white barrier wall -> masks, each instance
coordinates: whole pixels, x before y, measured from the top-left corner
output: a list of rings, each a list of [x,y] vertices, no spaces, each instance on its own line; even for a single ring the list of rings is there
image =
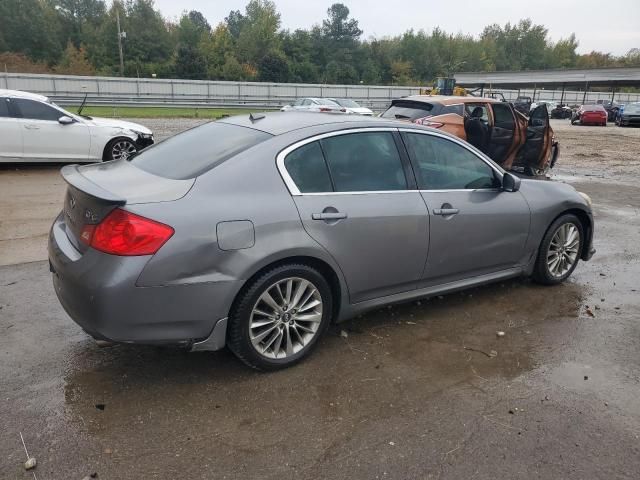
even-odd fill
[[[166,79],[73,76],[38,74],[22,74],[9,73],[0,75],[0,88],[30,91],[48,96],[60,103],[79,104],[86,92],[89,104],[122,105],[130,104],[155,106],[168,105],[210,106],[250,106],[275,107],[287,104],[300,97],[344,97],[353,99],[364,105],[380,110],[386,108],[392,99],[420,93],[420,87],[404,86],[328,85],[276,83],[209,81]],[[590,92],[564,91],[564,102],[570,104],[582,104],[584,99],[587,103],[602,99],[611,99],[611,92]],[[561,100],[561,91],[537,89],[535,93],[535,100]],[[495,92],[502,92],[507,100],[514,100],[519,94],[534,97],[534,90],[514,90],[494,89]],[[615,93],[615,100],[622,103],[640,101],[640,94]]]

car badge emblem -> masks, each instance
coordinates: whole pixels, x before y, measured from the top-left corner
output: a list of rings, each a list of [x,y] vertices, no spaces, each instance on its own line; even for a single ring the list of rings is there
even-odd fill
[[[75,208],[76,202],[74,197],[72,196],[69,197],[69,202],[70,206],[72,209]]]

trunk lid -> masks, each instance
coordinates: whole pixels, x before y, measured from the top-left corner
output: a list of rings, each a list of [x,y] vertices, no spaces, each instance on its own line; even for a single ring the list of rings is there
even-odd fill
[[[84,228],[88,225],[97,225],[116,207],[134,204],[173,201],[183,197],[190,190],[196,179],[176,180],[157,176],[137,168],[125,161],[117,161],[83,166],[71,165],[62,168],[61,173],[68,186],[64,201],[63,213],[67,236],[74,246],[81,252],[85,252],[89,247],[80,240]]]

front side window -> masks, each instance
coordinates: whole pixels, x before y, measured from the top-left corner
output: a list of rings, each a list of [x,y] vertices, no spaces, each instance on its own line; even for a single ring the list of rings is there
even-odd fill
[[[32,100],[20,98],[14,98],[11,103],[17,111],[19,116],[22,118],[36,120],[58,121],[64,114],[58,110],[44,103]]]
[[[9,99],[0,97],[0,118],[6,117],[10,117],[9,110]]]
[[[368,132],[341,135],[327,138],[321,140],[321,145],[334,183],[335,191],[340,192],[375,191],[390,191],[407,189],[407,183],[402,164],[393,136],[390,132]]]
[[[418,185],[421,190],[447,190],[496,188],[499,183],[492,168],[472,152],[458,144],[447,139],[431,135],[412,133],[405,133],[404,137],[409,154],[417,168]]]
[[[331,192],[333,190],[329,174],[323,154],[318,141],[303,146],[288,154],[284,161],[285,166],[287,171],[301,193]]]

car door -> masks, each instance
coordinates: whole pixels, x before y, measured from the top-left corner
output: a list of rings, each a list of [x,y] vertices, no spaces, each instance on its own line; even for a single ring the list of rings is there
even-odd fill
[[[304,227],[308,234],[330,253],[342,270],[348,286],[350,299],[352,303],[414,289],[421,276],[428,249],[428,219],[425,204],[415,186],[408,161],[396,147],[400,139],[394,128],[335,132],[311,139],[284,151],[279,157],[282,172],[291,190]]]
[[[22,161],[23,155],[23,150],[22,127],[17,119],[12,115],[11,100],[6,97],[0,97],[0,162],[7,162]]]
[[[543,168],[551,151],[552,141],[552,137],[548,112],[546,105],[542,104],[531,111],[527,125],[526,132],[526,138],[517,155],[517,164],[536,168]]]
[[[517,127],[515,116],[513,111],[509,104],[502,102],[490,104],[492,110],[494,122],[491,131],[489,150],[489,157],[500,165],[504,165],[517,151],[519,146],[518,142],[520,133]]]
[[[501,191],[501,173],[499,169],[458,140],[427,132],[403,131],[403,138],[416,173],[419,188],[429,211],[429,252],[422,279],[421,286],[437,285],[507,269],[526,262],[524,249],[529,230],[530,211],[527,203],[521,193]]]
[[[62,124],[57,120],[66,114],[63,112],[43,102],[22,98],[13,98],[11,102],[18,117],[17,121],[21,127],[23,142],[23,160],[31,162],[63,161],[84,162],[89,160],[90,136],[88,126],[76,120],[69,124]]]

